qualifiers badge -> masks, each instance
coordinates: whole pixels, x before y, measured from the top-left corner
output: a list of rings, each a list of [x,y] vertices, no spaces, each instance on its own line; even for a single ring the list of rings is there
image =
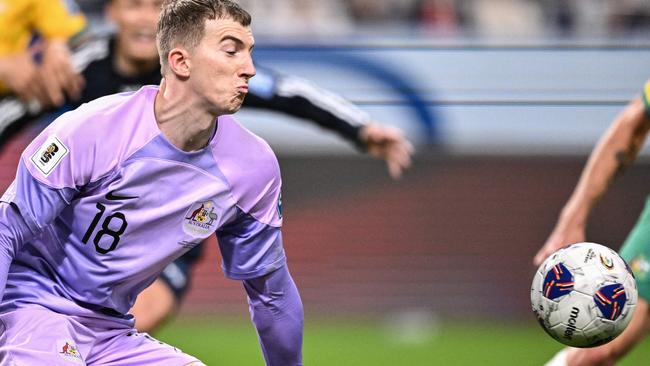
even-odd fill
[[[32,156],[30,159],[32,163],[46,178],[68,153],[69,149],[55,136],[50,136]]]
[[[216,223],[217,215],[215,211],[215,205],[213,201],[206,201],[204,202],[197,202],[192,205],[187,212],[184,218],[183,227],[184,232],[193,236],[207,236],[216,230]]]

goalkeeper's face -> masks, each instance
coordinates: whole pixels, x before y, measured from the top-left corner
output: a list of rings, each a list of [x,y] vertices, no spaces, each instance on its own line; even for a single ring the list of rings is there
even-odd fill
[[[163,0],[110,0],[106,6],[106,14],[109,20],[118,27],[117,43],[117,51],[121,57],[134,62],[142,62],[153,61],[158,62],[158,57],[156,45],[156,31],[157,21]]]
[[[203,101],[208,110],[214,115],[232,114],[239,110],[248,91],[249,80],[255,75],[256,71],[252,57],[252,50],[254,46],[254,40],[251,28],[229,18],[205,20],[204,35],[200,43],[187,52],[187,60],[182,64],[177,65],[178,69],[182,70],[184,65],[189,71],[187,81],[189,86]],[[170,54],[178,53],[177,48],[172,50]]]

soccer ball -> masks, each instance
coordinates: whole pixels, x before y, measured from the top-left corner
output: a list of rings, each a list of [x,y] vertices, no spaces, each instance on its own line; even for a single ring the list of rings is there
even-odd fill
[[[566,345],[574,347],[594,347],[611,341],[622,332],[631,320],[637,301],[637,286],[631,271],[625,261],[614,251],[604,246],[593,243],[577,243],[557,251],[544,261],[535,274],[531,288],[531,296],[532,308],[544,330],[553,338]]]

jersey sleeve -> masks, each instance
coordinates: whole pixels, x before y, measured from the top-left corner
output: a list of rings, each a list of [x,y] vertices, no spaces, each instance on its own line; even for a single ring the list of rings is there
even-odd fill
[[[642,96],[643,101],[645,109],[646,114],[650,119],[650,80],[648,80],[645,84],[643,89]]]
[[[85,26],[86,22],[85,18],[76,4],[73,0],[44,0],[40,1],[35,1],[32,16],[34,27],[45,39],[67,39],[82,31]]]
[[[0,202],[0,300],[2,300],[6,284],[9,268],[17,251],[20,250],[20,246],[33,238],[35,234],[28,226],[15,205]]]
[[[15,179],[2,198],[3,201],[15,204],[32,230],[39,231],[51,223],[65,206],[71,203],[74,198],[89,183],[96,180],[110,172],[112,154],[103,153],[97,146],[97,138],[92,132],[93,126],[84,124],[85,118],[83,113],[68,112],[58,118],[32,141],[23,152],[20,159]]]
[[[112,145],[108,138],[102,138],[99,134],[101,129],[95,126],[100,124],[82,108],[66,113],[59,117],[36,137],[22,153],[21,161],[34,179],[53,189],[70,189],[77,190],[110,172],[111,167],[116,165],[118,158],[114,152],[118,147]]]
[[[244,287],[248,295],[251,318],[256,328],[264,357],[268,366],[302,365],[302,351],[304,320],[304,312],[302,302],[296,286],[287,268],[284,267],[266,276],[244,281]]]
[[[238,210],[237,218],[217,231],[217,237],[223,260],[222,269],[228,278],[240,280],[250,279],[262,276],[272,272],[286,265],[286,259],[283,246],[281,229],[262,222],[248,214]]]
[[[217,236],[223,260],[222,267],[227,277],[234,279],[250,279],[264,275],[284,266],[286,262],[282,238],[281,181],[279,165],[271,149],[264,143],[247,144],[249,152],[248,156],[254,157],[254,160],[246,160],[232,166],[230,170],[237,170],[237,175],[230,175],[233,194],[236,201],[233,218],[217,230]],[[242,142],[247,140],[243,136],[238,140]]]
[[[70,188],[56,189],[50,187],[42,183],[34,178],[25,166],[23,161],[20,160],[15,179],[0,199],[0,201],[12,204],[18,209],[20,215],[34,235],[39,233],[54,220],[65,207],[73,198],[76,192],[75,190]]]

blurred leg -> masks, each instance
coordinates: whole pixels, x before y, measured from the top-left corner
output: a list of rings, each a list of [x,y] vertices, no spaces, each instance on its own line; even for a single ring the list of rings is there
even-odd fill
[[[170,287],[160,279],[158,279],[146,289],[138,296],[131,312],[135,317],[135,328],[142,332],[151,333],[158,329],[159,326],[163,324],[165,320],[175,312],[177,306],[174,294]]]

